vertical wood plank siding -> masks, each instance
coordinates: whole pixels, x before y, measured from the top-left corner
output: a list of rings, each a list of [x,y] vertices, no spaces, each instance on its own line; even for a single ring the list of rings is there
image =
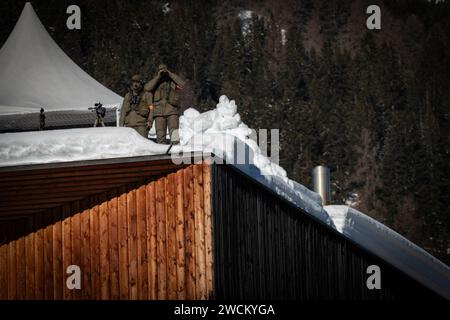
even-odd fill
[[[363,249],[230,166],[202,163],[188,166],[158,178],[150,183],[135,182],[90,195],[83,199],[66,203],[16,221],[3,221],[0,225],[0,299],[268,299],[347,299],[436,298],[435,294],[397,269]],[[382,290],[369,290],[366,286],[367,266],[377,264],[382,271]],[[66,285],[66,268],[74,264],[81,267],[81,290],[69,290]]]
[[[0,299],[205,299],[212,296],[213,288],[212,232],[211,219],[211,166],[206,164],[194,164],[146,184],[131,184],[88,197],[80,201],[71,202],[27,218],[0,224],[0,233],[5,241],[0,247]],[[70,290],[66,287],[67,267],[73,264],[78,265],[82,271],[81,290]]]
[[[215,262],[215,296],[219,299],[377,299],[404,298],[437,298],[435,294],[408,276],[376,257],[279,197],[266,188],[230,166],[224,165],[213,165],[213,195]],[[366,287],[367,267],[374,264],[381,268],[382,290],[370,290]]]

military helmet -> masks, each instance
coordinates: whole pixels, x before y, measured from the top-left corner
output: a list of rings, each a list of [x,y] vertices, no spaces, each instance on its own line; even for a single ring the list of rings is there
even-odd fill
[[[138,74],[136,74],[132,76],[132,82],[141,82],[142,80],[141,76]]]

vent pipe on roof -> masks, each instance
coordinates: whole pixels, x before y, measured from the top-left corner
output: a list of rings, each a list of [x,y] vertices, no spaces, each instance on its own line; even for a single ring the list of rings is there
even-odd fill
[[[312,172],[313,176],[313,187],[314,191],[320,195],[322,199],[322,204],[325,205],[330,204],[331,200],[331,190],[330,175],[330,171],[328,167],[319,165],[314,168]]]

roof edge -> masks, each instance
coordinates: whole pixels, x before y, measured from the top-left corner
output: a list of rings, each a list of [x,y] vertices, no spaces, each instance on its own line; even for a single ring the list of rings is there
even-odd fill
[[[108,164],[116,164],[162,160],[175,161],[181,164],[193,164],[205,161],[208,159],[213,157],[213,153],[207,153],[196,151],[192,152],[185,152],[180,155],[176,154],[166,154],[150,155],[127,157],[106,158],[100,159],[81,160],[73,161],[32,164],[0,167],[0,173],[37,170],[45,169],[64,168],[101,165]]]

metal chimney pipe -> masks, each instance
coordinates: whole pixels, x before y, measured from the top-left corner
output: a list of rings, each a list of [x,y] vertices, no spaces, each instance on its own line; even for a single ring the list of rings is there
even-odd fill
[[[331,201],[331,192],[330,175],[330,171],[328,167],[319,165],[319,166],[314,167],[312,172],[313,176],[313,185],[314,191],[318,193],[321,196],[323,205],[329,204]]]

